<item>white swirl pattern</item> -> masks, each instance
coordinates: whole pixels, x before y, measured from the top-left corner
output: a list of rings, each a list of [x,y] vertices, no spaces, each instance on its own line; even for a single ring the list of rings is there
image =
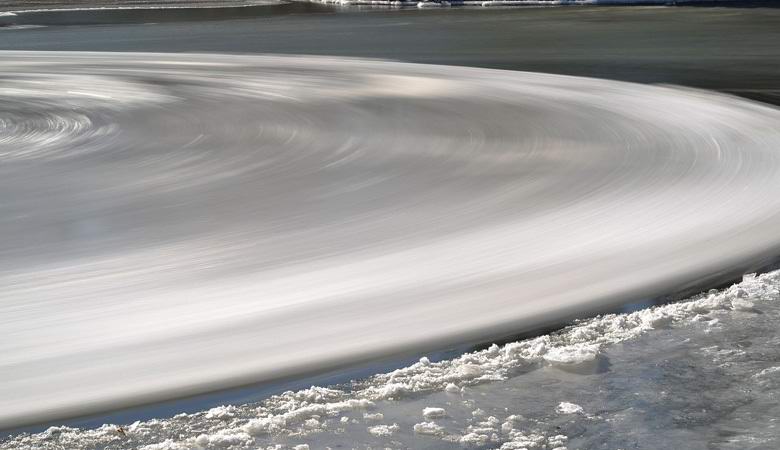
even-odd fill
[[[780,239],[780,111],[772,107],[705,92],[554,75],[319,57],[1,52],[0,81],[0,427],[73,415],[253,382],[388,354],[520,331],[631,300],[664,293],[715,272],[776,253]]]

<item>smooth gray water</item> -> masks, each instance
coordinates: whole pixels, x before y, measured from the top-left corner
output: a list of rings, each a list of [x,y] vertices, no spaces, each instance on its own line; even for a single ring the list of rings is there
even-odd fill
[[[126,11],[112,12],[37,13],[16,18],[19,24],[52,24],[47,28],[1,31],[0,49],[106,51],[205,52],[314,54],[393,59],[414,62],[462,65],[598,77],[646,83],[669,83],[738,93],[775,101],[780,85],[780,9],[763,8],[606,7],[534,8],[499,10],[343,10],[315,4],[298,4],[269,7],[229,9],[218,13],[198,10],[171,13]],[[103,23],[91,26],[54,26],[65,23]],[[246,17],[223,20],[203,20],[223,15]],[[159,23],[171,14],[179,22]],[[133,21],[145,23],[107,25],[119,21]],[[191,14],[191,22],[178,14]]]

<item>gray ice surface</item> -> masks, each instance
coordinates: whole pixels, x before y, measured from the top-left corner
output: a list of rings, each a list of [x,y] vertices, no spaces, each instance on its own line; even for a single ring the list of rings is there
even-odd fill
[[[708,92],[543,74],[318,57],[2,52],[0,139],[0,427],[77,415],[331,367],[411,349],[419,350],[525,330],[642,297],[661,294],[702,277],[774,253],[780,244],[780,111],[772,107]]]

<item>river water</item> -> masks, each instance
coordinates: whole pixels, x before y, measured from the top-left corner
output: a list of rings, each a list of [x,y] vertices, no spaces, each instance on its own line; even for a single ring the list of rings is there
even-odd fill
[[[147,10],[51,12],[23,14],[13,20],[20,25],[48,25],[47,29],[5,30],[0,37],[0,49],[98,51],[209,52],[312,54],[390,59],[412,62],[473,66],[597,77],[648,83],[667,83],[774,98],[779,87],[780,51],[777,45],[780,9],[766,8],[600,7],[532,8],[491,10],[474,9],[398,10],[347,8],[298,3],[273,6],[211,10],[152,11]]]

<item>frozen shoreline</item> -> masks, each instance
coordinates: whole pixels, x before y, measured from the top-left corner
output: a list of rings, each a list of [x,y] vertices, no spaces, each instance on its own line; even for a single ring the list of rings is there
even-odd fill
[[[513,405],[501,414],[502,400],[480,400],[480,396],[500,389],[506,383],[526,396],[534,373],[549,371],[543,377],[570,372],[586,380],[589,373],[598,373],[599,360],[609,357],[617,363],[621,344],[639,346],[670,333],[688,333],[695,347],[709,335],[733,331],[751,332],[739,323],[761,319],[771,325],[780,313],[780,270],[757,276],[747,274],[742,282],[720,291],[711,290],[686,300],[626,314],[605,315],[581,321],[558,332],[466,354],[451,360],[432,362],[425,358],[406,368],[341,385],[286,392],[257,403],[216,407],[202,412],[123,425],[109,424],[91,430],[55,426],[39,434],[14,436],[0,444],[0,449],[51,449],[75,446],[82,448],[141,448],[147,450],[173,450],[219,448],[300,448],[300,444],[319,448],[346,440],[353,445],[414,446],[414,442],[437,440],[473,448],[530,449],[566,448],[567,443],[583,439],[583,432],[562,424],[574,421],[586,429],[600,426],[610,413],[567,401],[551,390],[544,404],[556,405],[543,422],[531,420],[530,405]],[[760,360],[748,360],[728,348],[707,347],[700,350],[714,357],[713,365],[732,367],[728,362],[737,356],[749,374],[746,381],[760,386],[770,404],[776,401],[780,386],[773,375],[780,370],[780,354]],[[769,443],[774,434],[756,435],[739,436],[742,442]],[[780,335],[750,335],[757,347],[760,339],[770,344]],[[409,415],[411,422],[398,424],[399,415]]]

